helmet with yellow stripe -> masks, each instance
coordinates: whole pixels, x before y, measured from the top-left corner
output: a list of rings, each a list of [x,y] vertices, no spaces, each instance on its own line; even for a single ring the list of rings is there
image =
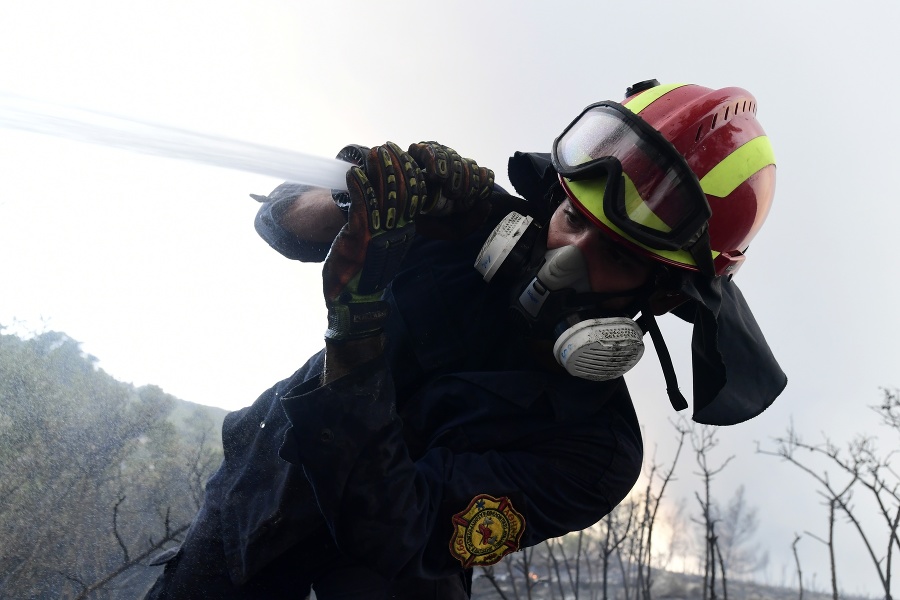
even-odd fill
[[[733,87],[716,90],[692,84],[660,85],[654,80],[631,86],[623,103],[601,102],[587,107],[555,141],[551,158],[569,198],[587,217],[614,237],[653,259],[684,269],[701,272],[710,276],[731,275],[740,267],[749,244],[762,225],[773,201],[775,179],[775,163],[771,144],[756,116],[756,99],[744,89]]]

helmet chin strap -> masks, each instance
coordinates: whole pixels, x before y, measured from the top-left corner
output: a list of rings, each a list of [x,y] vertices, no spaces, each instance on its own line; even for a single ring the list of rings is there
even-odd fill
[[[650,296],[656,285],[652,283],[647,283],[634,289],[615,293],[596,293],[576,294],[583,300],[593,297],[594,301],[632,296],[636,299],[627,307],[620,311],[602,311],[609,315],[614,312],[621,317],[608,317],[604,319],[612,324],[621,325],[618,321],[629,321],[624,315],[632,316],[640,310],[641,316],[634,321],[642,333],[649,333],[658,357],[665,379],[668,397],[673,408],[678,411],[688,408],[688,402],[680,391],[674,366],[669,352],[649,302]],[[587,310],[577,315],[570,315],[569,321],[574,322],[583,319]],[[640,358],[642,351],[634,359],[635,364]]]
[[[677,412],[688,408],[688,404],[685,398],[681,393],[678,386],[675,370],[670,355],[652,311],[649,307],[649,303],[645,303],[637,322],[643,331],[649,333],[653,342],[666,382],[668,396],[673,407]]]

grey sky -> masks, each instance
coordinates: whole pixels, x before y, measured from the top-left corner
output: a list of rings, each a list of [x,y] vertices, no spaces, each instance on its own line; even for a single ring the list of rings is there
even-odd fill
[[[779,165],[774,208],[737,279],[790,379],[787,390],[771,409],[750,423],[720,432],[722,456],[739,455],[717,482],[723,501],[743,482],[750,502],[759,506],[765,545],[772,551],[769,581],[780,584],[795,530],[825,531],[825,511],[800,474],[770,458],[753,455],[753,442],[781,433],[790,421],[811,440],[824,431],[839,441],[861,431],[880,433],[868,405],[878,402],[879,387],[898,385],[897,261],[893,253],[900,208],[894,185],[900,124],[893,111],[900,88],[891,63],[898,55],[900,5],[894,2],[641,2],[389,2],[266,2],[7,2],[0,11],[0,90],[331,157],[343,144],[438,140],[494,169],[504,186],[506,158],[515,150],[542,151],[584,105],[600,99],[619,99],[627,85],[648,78],[747,88],[758,98],[758,116],[772,140]],[[269,192],[277,180],[0,129],[0,322],[9,324],[14,317],[68,332],[114,376],[137,384],[154,383],[184,399],[231,408],[247,405],[267,386],[291,372],[320,346],[324,322],[318,266],[292,264],[268,249],[251,228],[256,205],[246,194]],[[628,379],[646,429],[647,455],[658,442],[660,458],[671,448],[670,410],[656,359],[650,352]],[[690,390],[689,329],[667,317],[662,323],[684,390]],[[841,574],[847,590],[876,590],[874,570],[864,561],[852,569],[848,551]],[[808,541],[805,568],[827,579],[825,554]],[[691,465],[684,462],[678,491],[693,510]],[[898,443],[887,434],[883,448]]]

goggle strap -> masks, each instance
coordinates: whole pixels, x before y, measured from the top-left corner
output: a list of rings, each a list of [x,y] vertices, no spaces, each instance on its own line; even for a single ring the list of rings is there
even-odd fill
[[[653,343],[665,378],[668,396],[671,404],[676,411],[680,411],[689,407],[687,401],[680,391],[678,386],[677,379],[671,357],[652,311],[648,305],[642,309],[642,316],[637,320],[642,329],[650,334]]]
[[[694,260],[699,270],[702,274],[711,278],[716,278],[715,266],[712,256],[711,244],[709,236],[708,227],[704,226],[703,231],[694,243],[690,245],[687,249]]]

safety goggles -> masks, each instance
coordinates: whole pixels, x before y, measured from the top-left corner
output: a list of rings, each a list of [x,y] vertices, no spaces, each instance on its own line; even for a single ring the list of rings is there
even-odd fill
[[[655,129],[624,106],[609,100],[588,106],[563,132],[554,142],[551,156],[554,167],[561,176],[570,180],[581,180],[607,176],[602,206],[605,217],[633,239],[651,248],[663,250],[690,250],[692,255],[700,249],[694,247],[699,243],[709,249],[705,226],[712,213],[709,204],[697,178],[676,148]],[[626,176],[632,193],[626,195]]]

